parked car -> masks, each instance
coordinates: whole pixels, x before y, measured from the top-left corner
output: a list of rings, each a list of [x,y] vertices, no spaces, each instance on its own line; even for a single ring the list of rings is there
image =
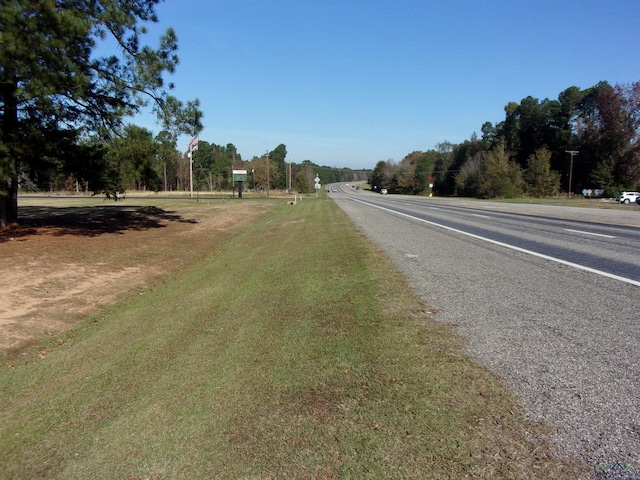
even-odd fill
[[[386,195],[388,192],[389,191],[385,188],[384,188],[380,190],[380,194]]]
[[[638,197],[640,197],[640,192],[627,192],[625,191],[616,196],[615,201],[621,203],[628,204],[631,202],[637,202]]]

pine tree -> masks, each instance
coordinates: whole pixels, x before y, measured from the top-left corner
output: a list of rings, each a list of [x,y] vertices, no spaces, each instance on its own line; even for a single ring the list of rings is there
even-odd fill
[[[17,221],[18,175],[29,175],[48,163],[76,164],[79,156],[87,153],[78,140],[89,134],[104,136],[119,129],[124,116],[134,114],[150,103],[163,122],[175,124],[173,131],[195,134],[201,129],[198,100],[185,105],[167,93],[173,86],[164,84],[164,74],[173,73],[178,62],[176,34],[169,28],[161,38],[157,49],[141,45],[141,38],[146,32],[145,24],[157,21],[155,7],[159,0],[3,0],[0,17],[0,227]],[[117,53],[99,58],[94,55],[97,45],[109,38],[116,43]]]

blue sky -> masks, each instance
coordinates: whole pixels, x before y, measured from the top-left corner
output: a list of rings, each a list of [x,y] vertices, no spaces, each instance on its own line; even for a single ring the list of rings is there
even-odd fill
[[[378,160],[400,160],[411,151],[433,149],[438,142],[460,143],[479,130],[485,121],[502,122],[506,103],[528,97],[556,99],[560,92],[573,85],[586,89],[605,79],[612,84],[640,81],[640,0],[527,1],[523,0],[493,1],[451,0],[444,1],[382,0],[357,1],[263,0],[167,0],[157,7],[160,22],[152,28],[145,42],[153,45],[161,32],[172,26],[178,34],[180,65],[170,80],[177,84],[173,94],[184,101],[199,97],[204,114],[202,140],[223,145],[233,143],[245,161],[285,143],[288,160],[298,163],[308,159],[319,165],[372,169]],[[157,133],[158,129],[149,116],[140,116],[132,121]]]

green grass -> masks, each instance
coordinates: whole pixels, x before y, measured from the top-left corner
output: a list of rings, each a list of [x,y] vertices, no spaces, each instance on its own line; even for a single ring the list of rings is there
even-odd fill
[[[133,295],[87,321],[42,359],[18,364],[0,374],[0,461],[5,479],[50,478],[58,479],[349,478],[573,478],[576,468],[553,459],[541,437],[542,427],[523,420],[516,402],[491,375],[462,355],[463,343],[447,326],[433,322],[429,310],[410,290],[388,259],[358,232],[332,201],[310,200],[294,206],[279,206],[192,268],[156,286],[143,296]]]

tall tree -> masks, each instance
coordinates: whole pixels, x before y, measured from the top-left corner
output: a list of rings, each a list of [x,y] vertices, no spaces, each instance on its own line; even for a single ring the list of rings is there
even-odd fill
[[[511,160],[508,151],[506,150],[504,142],[501,142],[491,150],[483,153],[484,166],[480,176],[480,196],[488,198],[512,198],[517,196],[522,193],[522,172],[520,166],[515,162]]]
[[[172,134],[166,130],[162,130],[156,137],[155,140],[158,146],[158,161],[162,168],[163,190],[173,190],[178,188],[178,173],[181,157],[176,148],[176,140]]]
[[[416,166],[415,162],[402,161],[394,169],[394,182],[398,193],[409,194],[415,194],[415,172]]]
[[[443,181],[438,182],[438,178],[436,178],[434,186],[434,192],[438,195],[446,195],[461,194],[461,190],[459,175],[471,172],[470,178],[472,178],[483,163],[482,158],[483,149],[481,143],[474,132],[469,140],[465,140],[463,143],[452,146],[451,159],[451,163],[444,177]],[[464,189],[464,195],[478,195],[478,187]],[[469,163],[472,168],[465,166]],[[476,185],[479,182],[475,181]]]
[[[175,133],[197,133],[202,127],[197,101],[184,105],[167,93],[173,85],[165,85],[164,74],[173,72],[178,62],[176,34],[169,28],[161,38],[157,48],[140,45],[148,22],[157,22],[155,7],[160,0],[3,0],[0,10],[0,169],[0,227],[17,220],[18,175],[27,172],[44,157],[76,165],[81,154],[80,140],[92,132],[104,137],[121,127],[123,117],[134,114],[151,102],[166,124],[175,123]],[[97,45],[110,37],[117,46],[117,54],[101,57],[94,56]],[[99,143],[95,142],[95,152],[99,152]]]
[[[383,188],[387,188],[389,180],[385,177],[386,161],[378,161],[371,174],[370,173],[369,183],[374,191],[378,191]]]
[[[528,193],[535,197],[543,197],[553,195],[559,193],[560,183],[560,175],[551,168],[551,153],[546,147],[538,150],[529,157],[526,170],[524,172],[524,179],[527,184]]]
[[[214,149],[212,145],[203,140],[199,140],[197,151],[192,153],[192,172],[194,185],[194,189],[198,191],[205,190],[212,190],[214,181],[212,173],[212,168],[214,161]]]
[[[272,161],[276,169],[276,172],[270,172],[273,184],[270,186],[273,188],[278,188],[282,189],[286,187],[286,168],[285,161],[287,153],[286,146],[283,144],[279,144],[274,150],[269,153],[269,157]]]
[[[455,179],[456,195],[474,197],[481,195],[481,176],[484,166],[484,161],[483,157],[480,153],[476,153],[467,159],[465,163],[461,166],[460,171],[455,173]]]
[[[418,159],[416,163],[415,174],[415,194],[430,193],[433,188],[428,185],[433,185],[435,166],[438,160],[438,153],[434,150],[429,150],[422,155]]]
[[[455,159],[454,150],[454,146],[449,140],[436,144],[436,150],[438,153],[438,159],[435,166],[434,183],[435,192],[440,195],[449,194],[453,191],[454,175],[451,171]]]
[[[514,102],[510,102],[504,107],[505,113],[505,120],[501,123],[500,128],[501,130],[500,135],[504,140],[506,149],[511,152],[515,152],[519,151],[520,145],[520,138],[519,134],[520,126],[520,116],[519,105]]]
[[[277,168],[275,162],[266,154],[258,158],[254,156],[247,166],[248,169],[250,169],[250,173],[253,178],[251,179],[255,189],[267,193],[274,188],[277,173]]]
[[[162,180],[158,166],[157,152],[158,146],[153,137],[151,132],[144,128],[133,125],[129,125],[124,128],[124,136],[111,139],[107,145],[106,159],[107,173],[104,177],[105,184],[100,186],[108,195],[133,189],[159,191],[162,187]]]
[[[600,82],[586,94],[581,103],[581,122],[577,141],[581,159],[580,170],[574,171],[575,185],[579,188],[585,186],[594,181],[601,183],[595,187],[604,188],[610,195],[619,189],[640,187],[640,82],[625,86],[617,85],[613,87],[605,82]]]
[[[498,126],[493,126],[492,123],[487,121],[482,125],[481,129],[482,135],[481,143],[483,150],[489,150],[498,142],[499,138],[499,130]]]

